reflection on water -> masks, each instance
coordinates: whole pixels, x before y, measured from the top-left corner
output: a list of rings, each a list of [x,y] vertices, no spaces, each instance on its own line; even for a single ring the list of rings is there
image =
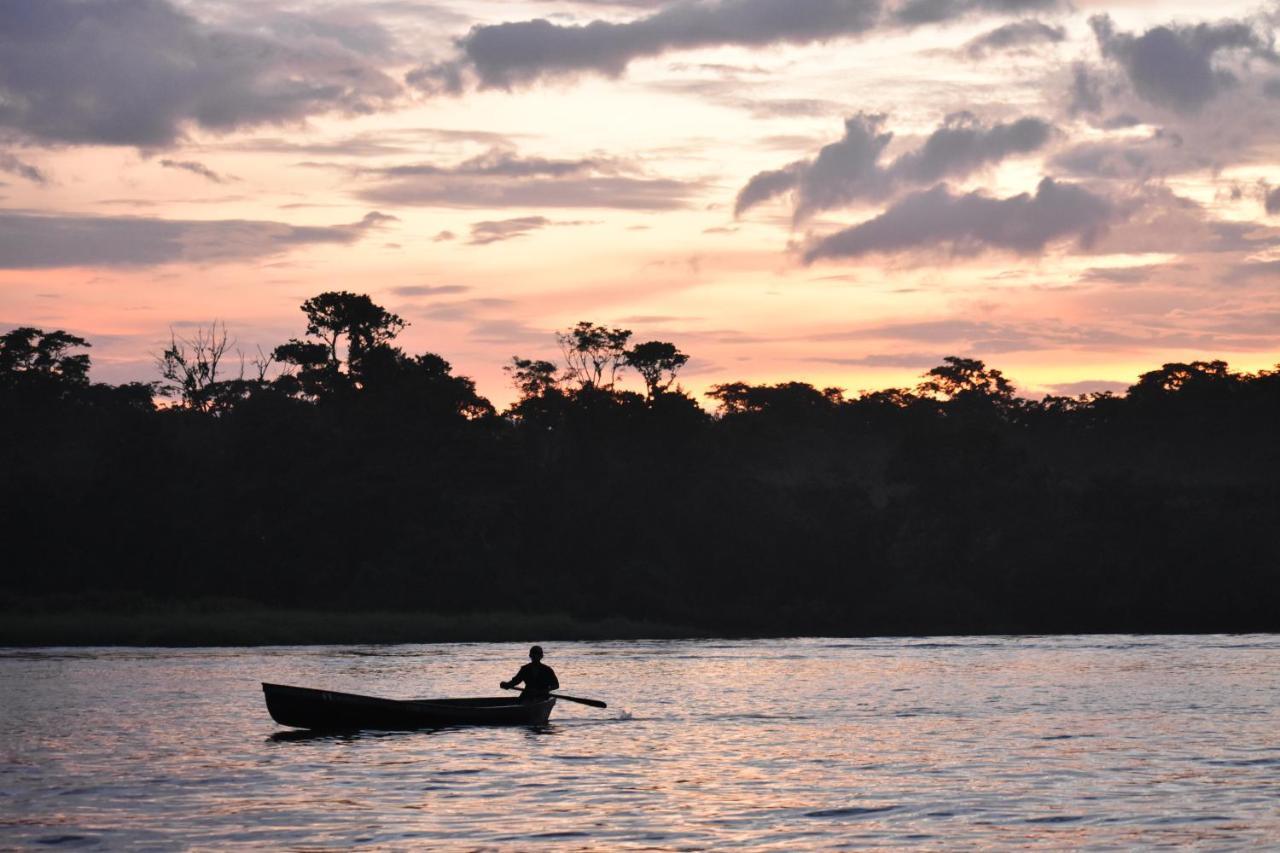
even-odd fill
[[[260,680],[398,697],[490,695],[526,647],[495,644],[231,650],[113,649],[0,651],[0,848],[29,844],[182,847],[243,846],[431,846],[701,848],[731,846],[788,849],[817,846],[1145,846],[1162,843],[1257,847],[1280,837],[1280,638],[1272,636],[1105,637],[657,642],[548,644],[548,658],[571,693],[609,700],[607,712],[561,701],[547,727],[317,735],[278,728],[265,713]]]

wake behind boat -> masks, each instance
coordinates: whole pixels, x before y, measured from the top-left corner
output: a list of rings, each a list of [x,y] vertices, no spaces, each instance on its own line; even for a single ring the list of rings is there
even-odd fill
[[[292,727],[319,730],[346,730],[369,729],[404,730],[466,725],[540,725],[546,723],[556,702],[555,696],[531,702],[509,697],[396,700],[300,687],[262,683],[268,712],[277,723]]]

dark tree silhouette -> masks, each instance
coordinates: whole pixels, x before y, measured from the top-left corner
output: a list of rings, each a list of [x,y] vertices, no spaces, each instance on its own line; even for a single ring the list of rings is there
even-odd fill
[[[981,360],[949,356],[943,359],[943,364],[933,368],[926,373],[918,388],[918,393],[948,400],[975,398],[1002,403],[1007,403],[1013,400],[1015,389],[999,370],[989,369]]]
[[[624,329],[611,328],[583,321],[567,331],[555,334],[565,360],[566,376],[583,389],[592,388],[613,390],[619,370],[626,364],[626,346],[632,332]]]
[[[171,342],[161,355],[156,357],[156,363],[162,377],[158,390],[162,396],[176,397],[184,408],[202,412],[210,412],[218,398],[219,375],[223,360],[234,343],[229,338],[225,325],[213,320],[208,330],[199,327],[191,338],[179,336],[171,329]],[[243,362],[238,379],[243,379]]]
[[[0,381],[6,389],[60,392],[87,386],[90,359],[87,354],[71,352],[72,350],[91,346],[85,339],[62,331],[45,332],[35,327],[18,327],[0,336]]]
[[[625,364],[633,368],[640,374],[646,385],[648,399],[652,401],[671,387],[678,372],[689,360],[689,356],[679,351],[674,344],[660,341],[650,341],[635,345],[624,353]]]
[[[1217,361],[1170,363],[1144,374],[1127,393],[1024,400],[1002,374],[976,359],[953,355],[922,376],[918,390],[888,389],[852,395],[803,382],[725,383],[710,389],[719,416],[710,416],[672,382],[679,349],[658,341],[627,348],[629,332],[583,323],[559,336],[568,364],[516,358],[506,367],[521,397],[502,417],[437,353],[408,354],[391,343],[403,323],[364,297],[338,293],[308,301],[309,337],[276,347],[283,373],[236,379],[199,367],[196,394],[211,416],[152,405],[149,385],[92,385],[81,337],[25,327],[0,335],[0,534],[5,565],[19,566],[0,591],[0,634],[10,612],[222,606],[227,597],[275,608],[486,613],[517,599],[528,611],[624,617],[714,634],[844,634],[1090,631],[1273,631],[1280,628],[1280,539],[1273,534],[1280,505],[1280,370],[1242,374]],[[650,398],[614,386],[623,365],[641,371]]]
[[[320,294],[305,301],[301,307],[307,318],[306,334],[321,339],[328,348],[330,363],[343,364],[348,372],[354,375],[359,373],[360,363],[365,353],[394,339],[407,324],[402,318],[374,303],[368,295],[341,291],[333,291]],[[346,338],[347,349],[345,364],[339,356],[338,345],[341,338]]]
[[[551,361],[524,359],[514,355],[510,363],[502,368],[510,377],[513,384],[520,393],[522,399],[541,397],[558,388],[557,365]]]

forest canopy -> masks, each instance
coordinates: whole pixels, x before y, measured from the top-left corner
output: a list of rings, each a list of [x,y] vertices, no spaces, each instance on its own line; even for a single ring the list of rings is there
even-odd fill
[[[1143,374],[1126,393],[1028,399],[998,370],[975,358],[948,356],[911,386],[850,395],[802,382],[718,384],[709,390],[710,414],[677,381],[690,356],[669,341],[634,341],[631,331],[584,322],[557,334],[561,363],[513,356],[506,369],[519,398],[501,413],[439,354],[407,354],[395,343],[406,322],[363,295],[340,291],[306,300],[300,335],[246,361],[221,324],[169,341],[152,382],[109,385],[91,382],[90,340],[25,326],[0,335],[0,533],[7,553],[2,608],[100,605],[132,596],[173,603],[224,597],[275,608],[374,609],[461,614],[519,610],[686,625],[708,633],[841,635],[984,632],[1273,630],[1280,628],[1280,449],[1280,371],[1234,373],[1224,361],[1170,362]],[[645,392],[626,391],[617,380],[631,370]]]

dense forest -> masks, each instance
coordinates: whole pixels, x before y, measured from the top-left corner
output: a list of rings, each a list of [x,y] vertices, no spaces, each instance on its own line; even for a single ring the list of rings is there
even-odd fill
[[[1166,364],[1141,376],[1126,393],[1026,400],[1000,372],[975,359],[952,357],[923,375],[917,387],[847,395],[801,382],[721,384],[710,389],[711,414],[676,384],[688,356],[668,341],[635,342],[627,330],[582,323],[558,335],[563,363],[513,357],[507,368],[520,399],[500,413],[438,354],[409,355],[393,344],[405,322],[362,295],[331,291],[304,302],[303,334],[245,364],[219,325],[173,342],[157,359],[157,381],[113,386],[90,382],[89,342],[64,332],[20,327],[0,336],[0,537],[3,547],[2,613],[236,600],[264,608],[449,614],[554,613],[585,619],[615,617],[721,635],[837,635],[1110,631],[1280,631],[1280,370],[1241,375],[1219,361]],[[644,394],[618,387],[626,370],[643,380]]]

